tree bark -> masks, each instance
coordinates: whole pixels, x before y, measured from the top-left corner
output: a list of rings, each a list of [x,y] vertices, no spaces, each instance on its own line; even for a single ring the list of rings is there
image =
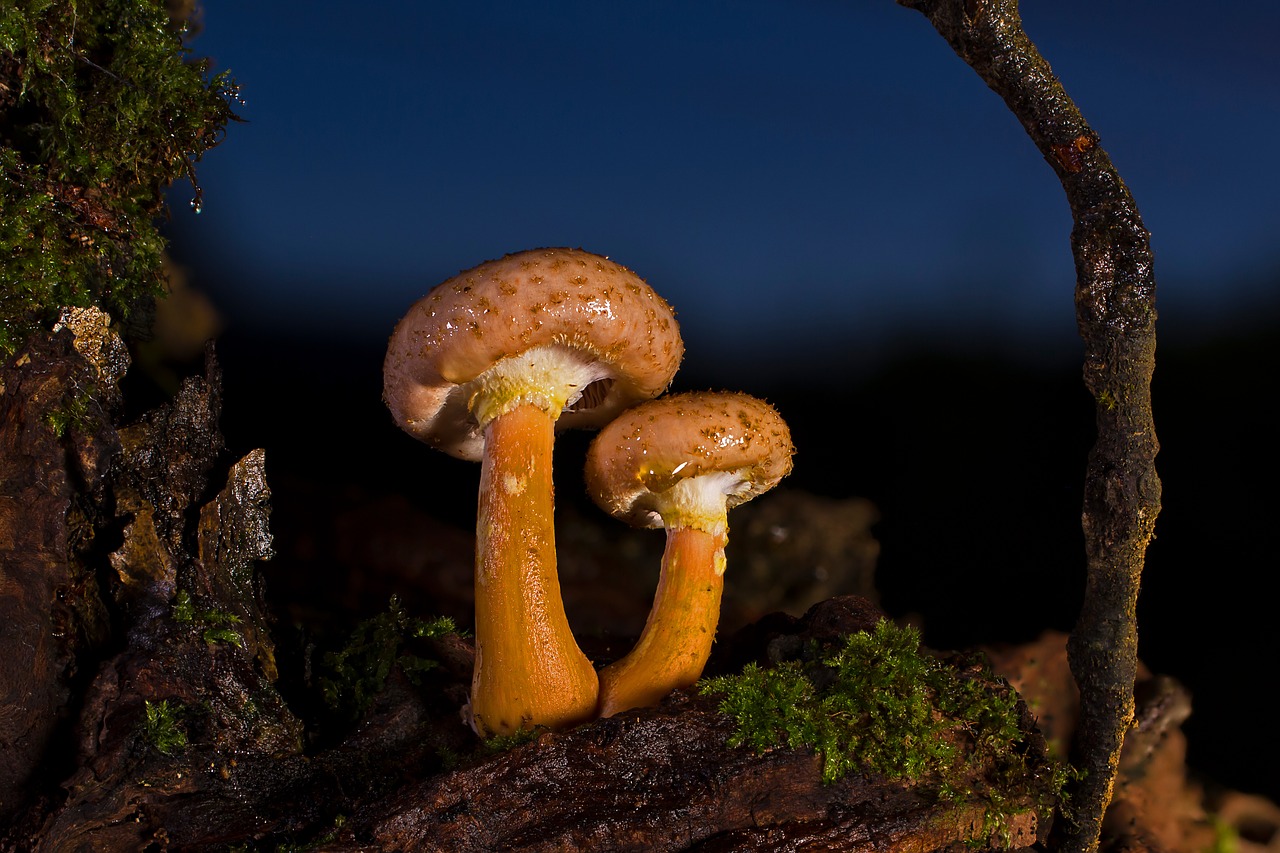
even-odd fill
[[[116,384],[128,361],[122,347],[93,312],[76,312],[78,337],[65,322],[51,335],[37,337],[0,367],[0,650],[0,821],[13,816],[29,802],[29,794],[70,767],[50,745],[68,731],[74,689],[83,679],[79,657],[86,646],[103,639],[109,627],[92,571],[79,557],[93,540],[92,517],[102,509],[104,479],[120,444],[110,422],[119,397]]]
[[[922,12],[954,50],[1002,98],[1059,177],[1073,216],[1071,242],[1076,271],[1076,316],[1085,349],[1084,384],[1095,401],[1097,434],[1087,465],[1082,519],[1086,544],[1087,575],[1084,604],[1068,646],[1072,671],[1080,689],[1082,706],[1073,759],[1085,774],[1076,786],[1062,844],[1067,851],[1096,850],[1105,809],[1110,799],[1124,737],[1133,720],[1133,687],[1137,672],[1136,604],[1145,555],[1160,508],[1160,484],[1153,461],[1159,449],[1152,418],[1150,392],[1155,350],[1155,282],[1149,238],[1134,200],[1090,126],[1023,30],[1017,0],[898,0],[902,5]]]

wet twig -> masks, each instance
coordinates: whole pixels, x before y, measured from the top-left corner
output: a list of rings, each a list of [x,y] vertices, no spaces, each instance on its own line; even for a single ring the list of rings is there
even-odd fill
[[[1085,346],[1084,381],[1096,404],[1097,437],[1087,464],[1083,518],[1087,557],[1085,602],[1069,644],[1070,664],[1081,693],[1081,716],[1073,759],[1086,774],[1073,791],[1072,807],[1060,839],[1062,850],[1080,851],[1097,849],[1103,813],[1110,799],[1124,735],[1133,718],[1133,688],[1137,667],[1136,600],[1146,551],[1160,507],[1160,484],[1153,462],[1158,449],[1149,403],[1155,346],[1155,286],[1149,237],[1132,197],[1092,130],[1023,29],[1016,0],[897,0],[902,5],[922,12],[956,52],[1005,102],[1057,174],[1066,193],[1074,223],[1071,240],[1077,275],[1076,308],[1078,327]]]

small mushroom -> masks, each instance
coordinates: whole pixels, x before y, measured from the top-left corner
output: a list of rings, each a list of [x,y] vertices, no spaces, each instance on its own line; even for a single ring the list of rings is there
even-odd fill
[[[626,407],[659,394],[669,385],[684,352],[672,309],[642,280],[620,264],[578,249],[555,248],[521,252],[482,264],[438,285],[409,309],[392,334],[384,364],[384,398],[400,428],[453,456],[481,462],[475,570],[475,661],[470,706],[472,725],[482,735],[511,734],[523,728],[567,726],[593,717],[599,685],[595,671],[572,637],[560,595],[554,542],[552,464],[554,429],[569,426],[600,426]]]
[[[599,715],[606,716],[631,708],[655,703],[672,690],[692,684],[699,678],[710,654],[718,620],[724,580],[727,510],[771,489],[791,470],[793,450],[789,429],[772,405],[741,393],[692,392],[645,402],[623,413],[598,434],[587,453],[586,485],[594,501],[608,513],[637,527],[666,528],[667,537],[655,599],[640,638],[629,654],[600,671]]]

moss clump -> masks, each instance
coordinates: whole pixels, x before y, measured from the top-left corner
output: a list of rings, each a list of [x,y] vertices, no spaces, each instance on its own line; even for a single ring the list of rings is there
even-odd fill
[[[66,436],[69,432],[87,430],[93,421],[90,393],[87,389],[75,388],[68,391],[61,404],[47,411],[44,418],[45,422],[55,436],[60,439]]]
[[[840,646],[807,662],[789,660],[767,670],[750,663],[741,674],[704,679],[699,686],[703,694],[721,695],[720,710],[736,720],[738,728],[729,743],[763,752],[780,746],[814,749],[822,757],[822,777],[828,784],[851,772],[875,773],[891,779],[936,777],[944,794],[960,795],[959,784],[971,769],[995,767],[999,773],[1029,772],[1025,762],[1026,747],[1013,690],[992,689],[993,678],[971,678],[920,650],[918,632],[882,621],[871,631],[847,635]]]
[[[505,735],[496,735],[482,740],[477,752],[484,756],[500,754],[535,740],[539,735],[548,730],[542,727],[535,727],[531,728],[522,728],[511,734]]]
[[[810,649],[804,661],[785,661],[767,670],[751,663],[738,675],[709,678],[699,683],[702,694],[721,695],[720,710],[738,723],[729,745],[751,747],[760,753],[779,747],[814,749],[822,758],[822,779],[829,784],[854,771],[933,786],[940,800],[954,802],[976,799],[984,804],[984,820],[979,836],[1009,838],[1009,818],[1030,808],[1046,814],[1063,801],[1063,790],[1071,771],[1034,749],[1022,728],[1015,692],[1000,683],[984,663],[956,667],[921,651],[918,632],[881,620],[874,629],[845,636],[840,644],[825,650]]]
[[[323,698],[329,709],[348,722],[353,721],[366,711],[375,696],[382,690],[393,667],[398,666],[414,685],[419,684],[422,674],[437,667],[439,663],[406,650],[410,640],[435,638],[458,632],[455,622],[447,617],[426,620],[408,615],[397,596],[393,596],[386,611],[357,624],[343,648],[323,654],[323,671],[318,680]]]
[[[52,318],[60,307],[95,305],[143,331],[153,298],[162,293],[161,253],[164,243],[155,221],[164,211],[163,190],[180,177],[191,179],[198,204],[194,162],[222,139],[238,90],[228,74],[210,75],[206,64],[191,61],[184,43],[192,5],[154,0],[103,0],[94,3],[10,0],[0,7],[0,238],[0,354],[12,352],[36,327]]]
[[[204,629],[201,635],[206,642],[211,644],[228,643],[243,649],[245,641],[234,627],[243,621],[236,615],[216,610],[197,610],[188,592],[181,590],[176,593],[173,611],[174,621],[185,624],[191,624]]]
[[[149,743],[160,752],[167,756],[186,748],[188,739],[179,719],[181,712],[180,706],[170,704],[168,700],[162,700],[154,704],[148,700],[145,704],[146,719],[145,724],[145,736]]]

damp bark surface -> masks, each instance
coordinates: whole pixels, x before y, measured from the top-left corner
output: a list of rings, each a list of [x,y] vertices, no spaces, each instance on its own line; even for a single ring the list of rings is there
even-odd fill
[[[1159,448],[1152,418],[1150,388],[1155,356],[1155,282],[1149,236],[1134,200],[1094,132],[1023,28],[1017,0],[898,0],[901,5],[922,12],[953,49],[1007,105],[1060,179],[1073,217],[1071,244],[1077,276],[1075,296],[1077,323],[1084,346],[1084,383],[1096,406],[1096,439],[1087,462],[1082,520],[1085,537],[1087,572],[1084,604],[1069,643],[1070,664],[1081,693],[1080,719],[1073,760],[1086,773],[1073,792],[1073,821],[1063,821],[1062,850],[1095,850],[1118,766],[1123,739],[1134,718],[1133,688],[1137,674],[1136,604],[1145,556],[1160,508],[1160,484],[1154,461]]]
[[[65,330],[35,340],[0,369],[0,650],[0,820],[15,815],[28,801],[28,792],[59,772],[46,757],[54,738],[67,730],[75,685],[83,678],[78,666],[78,649],[105,634],[105,616],[91,576],[75,558],[76,549],[87,542],[95,495],[100,498],[103,475],[118,447],[107,410],[113,402],[111,395],[77,396],[77,389],[100,385],[95,368],[74,349],[71,331]]]

